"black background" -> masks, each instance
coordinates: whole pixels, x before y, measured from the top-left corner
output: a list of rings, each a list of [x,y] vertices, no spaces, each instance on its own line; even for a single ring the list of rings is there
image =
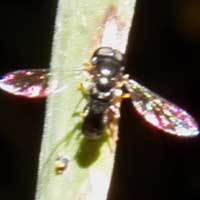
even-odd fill
[[[199,85],[199,67],[200,61],[199,57],[200,39],[200,19],[199,15],[200,3],[194,0],[138,0],[133,27],[131,31],[127,54],[127,71],[137,80],[164,97],[169,99],[189,111],[200,124]],[[195,200],[200,199],[200,142],[199,137],[191,139],[183,139],[168,135],[149,126],[135,113],[129,100],[125,100],[122,105],[122,115],[120,123],[120,139],[117,151],[116,163],[109,197],[114,200],[130,199],[143,200],[150,199],[155,200],[159,199],[166,200]],[[8,200],[13,199],[28,200],[34,199],[39,150],[42,131],[45,106],[45,100],[26,100],[22,98],[12,96],[0,91],[0,103],[1,107],[0,124],[0,198]],[[0,74],[10,71],[26,67],[36,68],[47,67],[50,59],[52,38],[56,5],[56,0],[45,0],[25,1],[19,0],[7,1],[0,2],[0,22],[1,26],[0,37]]]

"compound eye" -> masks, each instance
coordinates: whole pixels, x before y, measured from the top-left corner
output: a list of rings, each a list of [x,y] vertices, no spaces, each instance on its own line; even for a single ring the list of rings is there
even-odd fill
[[[94,53],[91,59],[92,64],[94,64],[94,65],[98,63],[100,59],[105,58],[110,58],[116,61],[117,62],[118,62],[122,65],[124,61],[124,55],[119,51],[115,49],[113,49],[109,47],[102,47],[98,49],[94,52]]]
[[[115,56],[115,59],[121,63],[124,61],[124,57],[122,53],[116,50],[115,53],[114,58]]]
[[[106,57],[113,57],[115,53],[115,52],[112,48],[108,47],[100,47],[102,48],[98,48],[94,53],[91,59],[92,64],[96,64],[98,62],[99,58]]]
[[[96,53],[97,56],[101,56],[110,57],[114,56],[115,52],[116,51],[112,51],[114,50],[108,47],[102,47],[104,48],[99,48],[97,52]]]

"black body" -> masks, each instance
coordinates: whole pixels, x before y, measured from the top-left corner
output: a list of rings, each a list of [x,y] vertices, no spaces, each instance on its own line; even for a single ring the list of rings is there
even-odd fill
[[[83,126],[82,127],[82,131],[85,136],[92,139],[95,139],[100,137],[104,128],[103,117],[104,119],[104,114],[106,110],[109,106],[109,102],[102,102],[102,101],[98,99],[94,99],[92,96],[88,105],[88,113],[84,120]]]
[[[82,129],[82,133],[87,137],[91,139],[95,139],[100,137],[103,131],[105,124],[105,115],[106,111],[112,103],[113,98],[117,83],[121,80],[123,73],[122,73],[124,68],[123,65],[123,55],[118,51],[108,47],[103,47],[96,50],[91,59],[91,62],[94,68],[91,70],[92,78],[93,85],[89,92],[89,102],[87,106],[87,110]]]

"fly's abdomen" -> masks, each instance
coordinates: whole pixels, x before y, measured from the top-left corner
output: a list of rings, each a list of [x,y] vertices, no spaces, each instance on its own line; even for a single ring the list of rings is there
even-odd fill
[[[104,117],[105,111],[108,107],[108,102],[102,102],[101,100],[95,99],[91,99],[90,104],[89,102],[88,109],[89,107],[88,113],[84,120],[84,122],[82,128],[82,133],[87,137],[91,139],[95,139],[99,138],[102,134],[104,127]]]
[[[96,139],[100,137],[102,133],[104,127],[103,120],[103,113],[97,115],[95,114],[91,111],[90,112],[86,117],[84,123],[82,127],[82,133],[88,138],[92,139]]]

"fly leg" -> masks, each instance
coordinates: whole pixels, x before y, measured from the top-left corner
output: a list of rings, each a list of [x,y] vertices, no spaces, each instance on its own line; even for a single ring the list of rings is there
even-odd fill
[[[91,89],[93,85],[92,81],[94,74],[93,76],[94,72],[94,66],[89,63],[85,62],[87,63],[83,63],[83,66],[82,71],[84,76],[85,74],[86,78],[84,82],[80,82],[77,86],[77,90],[81,92],[82,96],[81,100],[80,101],[77,105],[76,108],[78,108],[81,103],[83,99],[87,100],[88,103],[89,99],[89,94]],[[89,107],[89,102],[84,108],[84,110],[80,112],[76,112],[76,114],[77,114],[83,118],[87,115]]]
[[[120,89],[118,89],[123,86],[119,85],[119,87],[117,90],[116,88],[113,100],[111,104],[107,110],[105,114],[105,123],[108,130],[108,133],[111,135],[113,142],[117,143],[115,142],[118,140],[118,136],[119,126],[118,126],[120,115],[120,110],[121,102],[124,98],[128,98],[130,97],[129,93],[126,93],[124,92]],[[124,78],[126,78],[125,76]]]
[[[91,75],[89,75],[89,77],[83,82],[78,83],[77,88],[77,90],[81,92],[82,96],[80,100],[77,105],[75,110],[77,110],[77,109],[83,100],[86,100],[88,103],[89,97],[89,93],[92,86]],[[85,117],[88,111],[88,109],[89,105],[87,104],[84,109],[83,111],[75,112],[77,116],[78,115],[81,116],[83,118]],[[86,63],[84,66],[83,72],[88,72],[89,74],[90,67],[86,66]]]
[[[83,111],[78,111],[79,106],[80,106],[83,101],[83,100],[87,100],[88,102],[89,95],[88,90],[89,89],[84,86],[86,84],[83,84],[82,82],[77,85],[77,90],[81,92],[82,96],[78,103],[76,105],[74,111],[73,116],[79,116],[84,117],[88,107],[88,104],[86,105]]]
[[[111,137],[110,138],[107,142],[108,142],[108,145],[111,151],[111,152],[115,153],[116,143],[118,139],[118,123],[120,116],[119,106],[121,105],[113,104],[106,110],[104,121],[104,122],[106,129],[107,134]]]
[[[77,86],[77,90],[78,90],[82,93],[83,97],[87,100],[89,95],[89,92],[92,87],[92,80],[94,76],[94,66],[89,63],[83,63],[83,69],[82,67],[83,76],[85,76],[86,77],[84,81],[85,82],[80,82]]]
[[[120,110],[121,98],[118,97],[113,100],[113,102],[109,107],[106,112],[105,117],[106,115],[105,123],[108,130],[108,134],[111,135],[112,140],[115,144],[118,139],[118,124],[120,116]]]

